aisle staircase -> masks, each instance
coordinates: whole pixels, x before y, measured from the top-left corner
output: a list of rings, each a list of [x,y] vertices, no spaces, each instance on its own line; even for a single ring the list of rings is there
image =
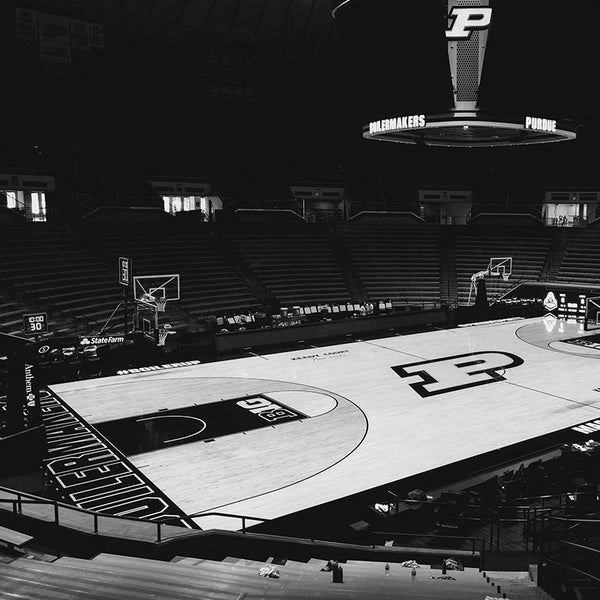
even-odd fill
[[[440,227],[439,249],[440,289],[440,302],[451,304],[456,303],[458,299],[455,250],[454,241],[454,231],[448,227]]]

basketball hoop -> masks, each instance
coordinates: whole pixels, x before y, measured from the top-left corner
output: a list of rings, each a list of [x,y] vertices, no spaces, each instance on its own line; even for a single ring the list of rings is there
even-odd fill
[[[176,332],[170,330],[172,325],[168,324],[164,324],[161,328],[158,329],[158,339],[157,346],[164,346],[167,338],[169,334],[175,334]]]
[[[148,293],[144,293],[139,297],[139,301],[149,304],[153,302],[156,299],[152,295]]]
[[[155,297],[154,299],[156,306],[158,312],[165,312],[166,308],[167,300],[167,298],[163,297]]]
[[[492,257],[489,262],[488,267],[489,274],[496,277],[501,276],[504,282],[507,282],[509,278],[512,273],[512,264],[513,262],[512,257]]]

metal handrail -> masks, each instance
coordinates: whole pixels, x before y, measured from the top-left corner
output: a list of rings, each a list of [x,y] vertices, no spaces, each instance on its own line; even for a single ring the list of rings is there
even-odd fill
[[[446,508],[464,512],[465,514],[448,515],[452,522],[460,526],[468,527],[473,524],[479,523],[483,525],[489,525],[490,548],[496,547],[499,551],[501,544],[501,527],[508,525],[524,524],[525,529],[523,535],[524,539],[525,551],[528,551],[530,543],[535,541],[540,525],[543,531],[544,520],[552,517],[554,512],[564,510],[564,501],[568,494],[549,495],[544,498],[558,498],[560,502],[559,506],[513,505],[496,505],[490,506],[471,504],[454,504],[446,502],[425,500],[397,500],[382,504],[396,507],[396,512],[390,511],[389,516],[394,516],[401,513],[398,506],[402,502],[419,505],[431,505],[436,508]],[[507,511],[517,513],[506,515]],[[543,497],[536,496],[535,500]]]
[[[0,492],[8,492],[18,497],[13,499],[0,498],[0,504],[12,504],[12,512],[16,515],[22,512],[23,505],[30,504],[41,504],[53,507],[53,523],[58,526],[69,527],[61,523],[59,519],[59,508],[64,508],[75,512],[87,514],[93,517],[94,526],[93,533],[99,535],[98,523],[100,518],[117,519],[130,522],[150,524],[156,527],[156,536],[154,540],[150,540],[133,535],[132,538],[151,543],[157,543],[188,539],[206,535],[207,531],[182,528],[176,535],[171,535],[169,539],[163,540],[164,526],[165,524],[144,519],[135,519],[126,517],[107,515],[68,505],[58,501],[38,497],[27,493],[21,492],[0,486]],[[242,535],[246,535],[246,520],[266,522],[270,519],[219,512],[209,512],[205,513],[198,513],[190,516],[220,516],[238,518],[242,519]],[[311,538],[300,538],[284,536],[282,537],[292,542],[334,545],[346,545],[345,543]],[[483,564],[483,558],[485,551],[485,541],[481,539],[483,553],[480,553],[480,564]],[[370,549],[376,548],[373,544],[358,544],[361,548]],[[79,529],[88,533],[89,529]],[[474,542],[480,540],[477,538],[473,538]],[[282,536],[273,536],[281,539]]]
[[[566,496],[577,496],[588,492],[563,492],[559,494],[539,495],[540,496],[523,497],[517,498],[517,500],[532,501],[538,500],[553,499],[557,498],[562,499]]]
[[[466,536],[439,535],[437,534],[426,534],[410,532],[396,532],[374,531],[372,535],[380,535],[388,537],[406,536],[411,537],[423,537],[441,539],[459,539],[465,541],[477,542],[481,542],[484,549],[485,547],[485,538]]]
[[[259,517],[253,517],[246,515],[239,515],[230,513],[216,512],[199,512],[187,516],[191,518],[198,518],[208,516],[221,516],[231,518],[237,518],[241,519],[242,523],[242,533],[246,534],[246,520],[264,522],[268,522],[272,519],[268,519]]]
[[[387,502],[382,502],[378,504],[394,505],[396,508],[400,503],[411,504],[419,504],[433,506],[452,506],[468,508],[479,508],[491,510],[502,510],[506,509],[521,510],[526,510],[531,507],[528,505],[512,505],[514,504],[498,505],[470,504],[469,503],[461,504],[454,504],[438,500],[397,499]],[[568,496],[576,496],[585,492],[563,492],[565,493],[551,495],[526,497],[517,498],[516,500],[529,501],[553,499],[563,500]]]
[[[591,574],[576,568],[552,559],[544,557],[543,561],[555,565],[559,566],[559,567],[579,574],[598,582],[600,582],[600,578]]]
[[[395,538],[401,536],[416,538],[431,538],[443,540],[460,540],[464,542],[471,542],[471,554],[475,554],[475,547],[476,543],[481,543],[481,548],[479,551],[480,561],[480,565],[483,570],[485,564],[486,548],[486,542],[485,538],[478,537],[429,534],[394,532],[387,532],[375,531],[372,535],[384,536],[388,539]],[[490,548],[492,545],[490,541]]]
[[[10,493],[17,496],[16,498],[0,498],[0,505],[5,504],[12,504],[12,512],[16,515],[22,513],[22,508],[24,504],[53,506],[54,510],[54,524],[61,525],[59,521],[59,508],[91,516],[94,520],[94,533],[98,535],[98,520],[102,518],[109,519],[118,519],[132,523],[143,523],[155,525],[157,529],[156,541],[161,543],[163,536],[162,528],[167,524],[147,519],[127,517],[96,512],[90,510],[67,504],[57,500],[49,499],[40,497],[27,493],[0,486],[0,492]],[[246,534],[246,521],[254,521],[267,522],[271,519],[229,513],[217,512],[203,512],[187,515],[191,518],[205,516],[221,516],[240,519],[242,524],[242,532]],[[181,527],[181,536],[186,535],[190,535],[192,531]]]
[[[109,519],[118,519],[132,523],[144,523],[156,526],[156,542],[162,542],[162,528],[165,524],[159,522],[142,519],[135,519],[128,517],[99,513],[78,507],[66,504],[56,500],[45,499],[21,492],[2,487],[0,485],[0,491],[7,491],[16,495],[17,499],[0,498],[0,504],[12,504],[12,511],[14,515],[22,514],[24,504],[53,506],[53,523],[58,526],[66,526],[61,524],[59,518],[59,508],[87,515],[93,517],[94,529],[93,534],[99,534],[98,524],[100,518]],[[182,533],[187,533],[188,529],[182,529]],[[76,526],[71,528],[78,529]]]
[[[563,517],[557,515],[548,517],[553,520],[564,521],[576,524],[585,523],[589,523],[600,524],[600,519],[587,519],[575,517]]]
[[[379,504],[394,504],[396,505],[401,503],[412,504],[420,504],[432,506],[452,506],[470,508],[483,508],[492,509],[501,508],[524,509],[529,508],[528,506],[518,505],[496,505],[474,504],[465,503],[465,504],[446,502],[439,500],[429,500],[407,499],[398,499],[385,503],[383,502]]]
[[[0,491],[14,495],[16,498],[0,498],[0,505],[5,504],[12,505],[12,512],[16,515],[22,513],[23,505],[45,505],[54,507],[54,523],[60,526],[59,515],[59,508],[78,513],[88,515],[94,519],[94,533],[99,534],[98,525],[99,519],[117,519],[132,523],[144,523],[156,526],[156,542],[162,542],[164,523],[143,519],[135,519],[123,516],[100,513],[74,506],[55,500],[46,498],[0,486]],[[246,533],[246,521],[268,522],[270,520],[260,517],[220,512],[200,512],[188,516],[191,518],[209,516],[221,516],[229,518],[241,519],[242,533]],[[483,540],[483,538],[473,538],[462,536],[447,536],[431,534],[414,534],[375,532],[385,535],[399,535],[423,536],[431,538],[473,540]],[[600,519],[576,519],[547,515],[543,515],[549,519],[573,523],[600,523]],[[524,522],[528,519],[498,519],[497,522]],[[193,534],[190,530],[181,527],[181,534],[177,533],[177,537]],[[426,501],[411,500],[408,502],[423,503]],[[475,517],[464,517],[466,521]],[[517,507],[522,510],[530,507]],[[545,511],[551,509],[539,509]],[[515,509],[516,507],[506,507]]]
[[[559,539],[561,540],[557,540],[557,543],[560,544],[574,547],[575,548],[596,554],[600,554],[600,549],[595,548],[588,546],[586,546],[565,540]]]

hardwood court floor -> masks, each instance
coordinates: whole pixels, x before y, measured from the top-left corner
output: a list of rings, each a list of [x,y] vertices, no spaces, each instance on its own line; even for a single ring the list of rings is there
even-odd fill
[[[212,511],[275,518],[551,432],[600,418],[600,349],[572,345],[561,340],[583,336],[579,325],[539,318],[424,333],[204,364],[159,372],[142,373],[54,385],[52,389],[90,423],[261,393],[310,417],[216,438],[135,455],[129,459],[187,514]],[[220,517],[198,517],[197,522],[204,528],[239,528],[239,521]],[[409,365],[439,359],[429,364]]]

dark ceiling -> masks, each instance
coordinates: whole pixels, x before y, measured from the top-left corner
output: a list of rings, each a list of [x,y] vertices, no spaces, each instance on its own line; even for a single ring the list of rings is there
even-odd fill
[[[331,0],[31,0],[18,3],[22,7],[105,23],[105,34],[110,42],[117,42],[121,48],[192,48],[208,36],[221,36],[234,43],[258,43],[272,50],[270,58],[274,61],[301,59],[310,63],[317,61],[321,63],[334,61],[337,42],[335,23],[331,16]]]
[[[408,73],[417,74],[427,36],[407,27],[401,17],[387,24],[373,15],[372,26],[345,40],[331,14],[332,0],[19,0],[19,7],[103,24],[105,43],[104,51],[74,54],[71,66],[42,61],[34,44],[18,44],[14,92],[9,98],[16,118],[9,120],[4,137],[8,154],[20,145],[39,145],[79,167],[86,161],[96,166],[111,160],[128,168],[188,172],[196,170],[210,176],[219,169],[225,178],[234,172],[240,179],[259,172],[264,179],[339,178],[356,180],[418,182],[468,182],[472,174],[501,173],[518,170],[540,182],[550,177],[598,181],[593,148],[598,128],[594,83],[598,78],[597,51],[581,56],[576,65],[578,73],[587,72],[589,119],[577,142],[551,145],[557,147],[517,151],[430,151],[362,140],[361,129],[366,117],[359,96],[380,107],[391,99],[388,88],[403,101],[420,85],[421,97],[433,98],[431,83],[439,80],[430,61],[420,74],[420,84],[411,88]],[[355,43],[357,57],[364,47],[389,47],[385,64],[363,56],[353,64],[348,44]],[[421,0],[410,4],[400,0],[353,0],[379,9],[385,2],[419,11],[423,2],[439,8],[440,0]],[[594,49],[599,36],[588,34],[594,24],[587,22],[584,37]],[[509,72],[520,56],[499,65]],[[559,50],[553,48],[558,67],[565,69]],[[522,0],[500,0],[518,9]],[[547,82],[558,90],[562,84],[558,77]],[[547,6],[540,0],[527,0],[528,6]],[[544,22],[551,23],[555,13],[544,13]],[[573,0],[573,5],[589,4],[591,0]],[[526,69],[520,83],[530,83]],[[546,64],[544,73],[552,78],[552,69]],[[413,36],[415,43],[401,38]],[[496,95],[507,91],[499,86]]]

